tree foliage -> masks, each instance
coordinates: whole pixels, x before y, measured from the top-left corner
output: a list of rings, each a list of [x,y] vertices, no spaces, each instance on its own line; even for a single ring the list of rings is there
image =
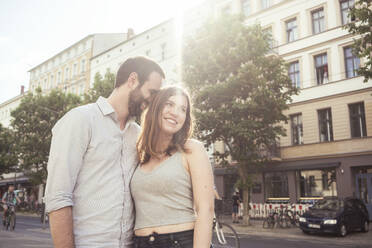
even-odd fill
[[[67,94],[57,90],[53,90],[49,95],[42,95],[40,88],[35,95],[30,93],[23,98],[20,105],[11,114],[13,118],[11,125],[13,126],[15,141],[15,149],[18,155],[20,162],[20,169],[36,184],[40,184],[45,183],[47,172],[47,164],[51,142],[52,128],[59,119],[68,111],[77,105],[81,104],[81,100],[77,95]]]
[[[8,173],[12,171],[17,165],[17,157],[15,152],[14,151],[14,136],[12,130],[4,127],[0,124],[0,176],[4,173]]]
[[[217,141],[222,141],[229,147],[223,152],[214,153],[225,165],[228,157],[237,163],[240,179],[240,184],[245,191],[244,202],[248,204],[247,193],[251,185],[251,173],[254,168],[270,161],[270,156],[264,151],[268,151],[275,147],[278,137],[285,134],[281,122],[286,122],[287,118],[283,113],[291,99],[291,95],[297,92],[287,75],[287,69],[283,60],[277,56],[267,56],[271,51],[269,34],[261,30],[260,26],[256,25],[248,27],[243,24],[241,17],[224,16],[219,19],[210,21],[201,27],[197,33],[186,40],[183,51],[183,80],[193,96],[195,114],[199,136],[209,145]]]
[[[364,59],[365,63],[358,69],[358,74],[364,76],[364,82],[366,82],[370,79],[372,79],[372,0],[356,0],[354,7],[350,8],[349,16],[356,20],[349,23],[344,27],[351,33],[358,36],[354,41],[353,48],[354,54],[360,58]]]
[[[100,73],[98,72],[95,74],[93,88],[90,89],[88,93],[84,95],[84,102],[86,103],[90,103],[94,102],[99,98],[97,97],[102,96],[106,98],[110,95],[114,88],[115,80],[115,74],[111,73],[109,69],[108,69],[105,74],[103,78],[102,77]]]

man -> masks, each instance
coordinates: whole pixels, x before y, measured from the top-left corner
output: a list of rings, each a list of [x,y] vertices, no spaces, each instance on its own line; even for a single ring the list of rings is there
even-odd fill
[[[239,192],[235,191],[232,197],[233,202],[231,203],[233,204],[232,219],[233,223],[239,223],[238,218],[239,206],[241,202],[241,200]]]
[[[127,60],[122,64],[117,73],[115,87],[108,99],[100,97],[96,103],[81,106],[71,110],[57,122],[52,131],[52,140],[48,164],[48,175],[46,189],[46,211],[49,212],[51,232],[55,248],[126,248],[131,246],[133,229],[133,206],[129,188],[130,179],[137,163],[136,141],[140,131],[139,127],[131,118],[138,115],[159,89],[165,76],[160,66],[153,61],[143,57],[135,57]]]
[[[2,221],[3,219],[3,224],[5,224],[5,216],[6,212],[8,209],[8,205],[16,205],[16,203],[20,204],[21,201],[20,200],[16,194],[15,195],[14,188],[15,188],[13,184],[10,184],[8,187],[8,191],[4,193],[3,198],[2,196],[3,210],[4,208],[3,216]]]

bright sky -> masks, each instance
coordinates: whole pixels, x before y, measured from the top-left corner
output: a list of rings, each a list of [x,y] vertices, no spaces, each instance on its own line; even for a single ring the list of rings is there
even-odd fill
[[[0,0],[0,103],[16,96],[20,93],[20,88],[23,84],[28,90],[29,80],[28,70],[56,54],[89,34],[96,33],[113,33],[126,32],[128,28],[133,28],[135,33],[139,33],[176,15],[179,11],[196,5],[200,0],[73,0]]]

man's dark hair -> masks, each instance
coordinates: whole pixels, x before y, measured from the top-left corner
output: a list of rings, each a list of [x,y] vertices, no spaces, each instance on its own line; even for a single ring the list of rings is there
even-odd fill
[[[148,58],[140,56],[136,57],[135,57],[127,59],[120,67],[117,73],[115,85],[115,89],[126,83],[129,77],[129,76],[132,72],[136,72],[137,73],[140,86],[147,80],[148,80],[149,75],[153,72],[158,72],[165,79],[165,75],[163,71],[159,65],[154,61]]]

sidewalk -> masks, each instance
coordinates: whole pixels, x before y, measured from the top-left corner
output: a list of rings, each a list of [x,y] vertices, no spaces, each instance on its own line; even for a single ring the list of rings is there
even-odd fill
[[[258,219],[251,219],[250,221],[251,225],[250,226],[239,223],[237,224],[233,224],[230,216],[221,216],[220,220],[232,226],[240,236],[257,236],[269,238],[289,239],[304,240],[313,240],[324,241],[329,240],[329,242],[341,243],[346,244],[359,244],[372,245],[372,233],[371,229],[368,233],[355,232],[349,233],[346,237],[342,238],[335,235],[325,234],[304,234],[301,229],[297,227],[293,227],[284,229],[283,228],[265,229],[262,226],[263,221]],[[370,229],[372,226],[372,224],[370,224]]]

